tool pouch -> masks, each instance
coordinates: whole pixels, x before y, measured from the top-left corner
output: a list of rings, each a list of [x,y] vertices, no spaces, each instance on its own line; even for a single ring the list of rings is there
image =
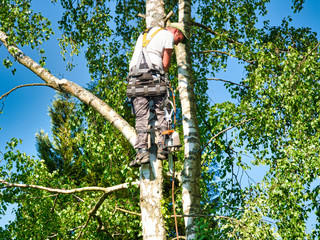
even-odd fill
[[[127,81],[128,79],[128,82],[126,94],[129,98],[141,96],[147,97],[152,96],[165,96],[167,93],[168,89],[167,85],[165,81],[163,81],[163,78],[159,73],[155,72],[144,72],[146,73],[141,73],[133,75],[128,76]]]

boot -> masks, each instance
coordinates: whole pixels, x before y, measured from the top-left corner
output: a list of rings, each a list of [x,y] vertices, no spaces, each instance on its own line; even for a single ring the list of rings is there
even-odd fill
[[[138,167],[142,164],[146,164],[150,163],[150,160],[149,153],[148,149],[144,149],[144,148],[142,149],[138,149],[137,155],[136,156],[134,160],[129,163],[129,167]]]
[[[167,152],[161,148],[158,148],[157,155],[157,159],[161,160],[165,160],[168,159],[168,152]]]

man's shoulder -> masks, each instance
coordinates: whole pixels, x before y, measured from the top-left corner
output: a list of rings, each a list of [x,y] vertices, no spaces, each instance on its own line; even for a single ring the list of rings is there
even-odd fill
[[[167,39],[171,41],[173,38],[173,34],[167,30],[165,29],[163,29],[156,34],[157,36],[158,34],[157,38],[160,39]]]

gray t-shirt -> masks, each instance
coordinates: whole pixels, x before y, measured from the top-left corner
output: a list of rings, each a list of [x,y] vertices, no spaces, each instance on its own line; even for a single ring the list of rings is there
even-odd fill
[[[163,69],[162,58],[164,49],[173,49],[174,41],[174,37],[172,33],[166,30],[161,30],[153,37],[147,46],[147,50],[151,63],[154,64],[160,68]],[[142,49],[143,34],[141,34],[138,39],[135,46],[135,50],[133,55],[129,66],[129,70],[134,66],[136,66],[138,60]],[[149,32],[147,35],[147,39],[150,39],[151,35],[160,28],[158,27],[153,27]],[[142,59],[142,63],[145,63],[143,57]]]

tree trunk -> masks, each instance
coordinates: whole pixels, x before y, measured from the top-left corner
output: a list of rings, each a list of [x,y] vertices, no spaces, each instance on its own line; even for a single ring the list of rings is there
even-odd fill
[[[151,164],[143,165],[140,170],[140,203],[142,218],[143,239],[151,239],[155,240],[157,239],[161,240],[166,239],[165,223],[161,211],[161,201],[163,197],[162,190],[163,182],[162,165],[162,161],[156,159],[156,153],[157,149],[155,145],[154,136],[151,139],[152,145],[150,150],[150,158]],[[146,0],[146,24],[147,28],[157,26],[164,27],[164,16],[165,18],[164,4],[162,0]],[[151,126],[155,124],[155,113],[150,113],[150,124]]]
[[[197,121],[196,102],[196,97],[194,91],[194,82],[192,78],[192,68],[188,44],[179,44],[176,48],[176,52],[178,67],[178,78],[179,82],[178,85],[182,110],[182,115],[184,138],[184,152],[185,156],[184,169],[182,173],[182,193],[183,209],[184,215],[194,215],[199,213],[200,205],[200,187],[199,183],[201,167],[201,159],[199,133]],[[189,32],[189,26],[191,26],[191,0],[179,0],[179,22],[183,23],[186,31]],[[196,239],[196,218],[191,216],[192,217],[185,217],[185,223],[187,239]]]

